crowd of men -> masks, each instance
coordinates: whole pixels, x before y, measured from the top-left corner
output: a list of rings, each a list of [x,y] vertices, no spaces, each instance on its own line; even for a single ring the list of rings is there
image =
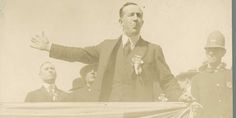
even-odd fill
[[[225,45],[225,38],[220,31],[213,31],[207,38],[205,49],[207,59],[199,69],[195,71],[190,71],[174,76],[171,72],[165,60],[162,49],[159,45],[149,42],[143,39],[140,34],[141,28],[144,22],[142,9],[135,3],[126,3],[121,8],[119,12],[120,17],[119,20],[123,32],[119,38],[115,39],[107,39],[97,45],[83,48],[79,47],[68,47],[56,44],[50,42],[44,34],[32,38],[32,47],[41,50],[49,52],[50,57],[71,62],[79,62],[88,64],[80,70],[81,78],[76,78],[73,82],[71,91],[67,94],[55,86],[56,74],[55,68],[51,63],[47,62],[43,63],[40,68],[40,76],[44,83],[42,88],[29,93],[26,98],[25,102],[49,102],[53,101],[57,102],[61,101],[80,102],[97,102],[101,101],[112,102],[139,102],[162,101],[188,101],[186,102],[196,101],[202,105],[204,110],[200,114],[200,118],[230,118],[232,115],[232,70],[226,69],[226,64],[221,61],[226,52]]]

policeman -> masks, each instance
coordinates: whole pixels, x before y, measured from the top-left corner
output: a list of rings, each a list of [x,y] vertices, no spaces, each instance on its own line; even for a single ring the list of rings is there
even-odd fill
[[[225,39],[223,35],[220,31],[215,31],[209,34],[205,48],[205,51],[207,59],[207,60],[199,69],[200,72],[193,77],[192,80],[191,84],[192,84],[191,90],[192,94],[195,98],[203,107],[203,111],[200,117],[201,118],[232,118],[232,71],[227,69],[226,68],[226,64],[222,62],[222,59],[226,52],[225,45]]]

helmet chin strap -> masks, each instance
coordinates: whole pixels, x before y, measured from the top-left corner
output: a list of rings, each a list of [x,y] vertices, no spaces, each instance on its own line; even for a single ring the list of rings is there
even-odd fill
[[[220,60],[213,63],[209,63],[208,61],[208,65],[212,68],[216,68],[221,62],[221,58]]]

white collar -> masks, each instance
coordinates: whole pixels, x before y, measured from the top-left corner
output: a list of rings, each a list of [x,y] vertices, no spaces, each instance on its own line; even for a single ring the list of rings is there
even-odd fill
[[[49,91],[50,87],[52,87],[52,90],[55,91],[56,85],[54,84],[43,83],[43,86],[49,93],[50,89]]]
[[[128,41],[130,41],[131,47],[131,49],[132,51],[140,38],[140,35],[136,36],[138,37],[136,38],[132,41],[127,35],[123,34],[122,37],[122,42],[123,48],[125,46]]]

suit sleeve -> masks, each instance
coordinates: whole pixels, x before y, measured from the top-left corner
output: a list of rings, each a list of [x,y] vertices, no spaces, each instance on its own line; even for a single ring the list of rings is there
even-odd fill
[[[87,47],[83,48],[77,47],[68,47],[55,44],[52,44],[49,54],[49,56],[54,58],[63,60],[71,62],[79,62],[89,64],[97,63],[99,59],[100,48],[102,44],[101,42],[101,44],[94,46]]]
[[[161,48],[162,47],[158,47],[156,55],[156,65],[159,77],[158,80],[159,78],[160,85],[161,87],[164,91],[166,95],[170,101],[176,101],[180,95],[181,94],[181,90],[179,85],[178,84],[177,80],[175,79],[168,66],[165,60],[163,52]]]
[[[156,66],[158,73],[158,77],[160,84],[162,88],[163,89],[167,89],[168,85],[168,84],[173,78],[174,77],[169,68],[165,60],[162,49],[160,48],[162,47],[158,47],[156,51]]]

